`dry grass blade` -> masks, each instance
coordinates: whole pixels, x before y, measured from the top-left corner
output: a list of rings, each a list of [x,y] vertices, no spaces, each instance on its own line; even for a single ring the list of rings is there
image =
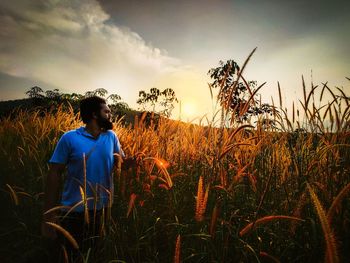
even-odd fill
[[[63,255],[64,261],[65,263],[69,263],[68,254],[65,246],[63,245],[61,245],[61,247]]]
[[[342,124],[347,122],[348,121],[349,115],[348,115],[350,111],[350,105],[348,105],[345,109],[343,115],[342,113],[341,122]]]
[[[281,83],[277,82],[278,86],[279,98],[280,108],[282,108],[282,98],[280,84]]]
[[[330,263],[334,263],[339,262],[337,251],[336,243],[333,232],[330,226],[325,212],[317,196],[312,188],[308,183],[307,187],[309,191],[312,201],[316,209],[319,218],[321,223],[322,229],[324,234],[324,238],[326,243],[326,262]]]
[[[289,220],[293,220],[302,222],[305,221],[301,219],[296,217],[280,215],[276,215],[278,216],[266,216],[257,220],[254,222],[250,223],[246,226],[240,231],[239,235],[242,236],[246,234],[252,230],[254,228],[255,228],[260,225],[263,224],[270,222],[274,220],[285,219]]]
[[[222,153],[220,154],[219,159],[220,160],[230,151],[236,146],[254,146],[253,144],[245,143],[236,143],[229,145],[224,148]]]
[[[320,100],[321,102],[323,97],[324,91],[326,89],[327,83],[326,81],[326,83],[322,83],[323,86],[321,92],[320,96]]]
[[[325,111],[323,117],[324,120],[326,116],[329,110],[330,112],[331,110],[331,106],[334,105],[332,104],[336,102],[336,100],[334,100],[330,103],[328,103],[328,106]]]
[[[246,86],[249,93],[251,96],[253,94],[249,86],[249,84],[241,74],[241,77],[243,81]]]
[[[256,94],[266,83],[267,82],[265,82],[261,84],[253,93],[249,98],[247,102],[246,102],[244,106],[240,112],[240,115],[242,115],[246,113],[248,109],[251,102]]]
[[[342,94],[342,95],[345,100],[345,101],[348,107],[350,105],[349,100],[346,98],[348,98],[344,92],[343,90],[338,87],[335,88]]]
[[[337,97],[330,88],[326,85],[326,88],[332,96],[333,98],[333,99],[337,100]]]
[[[211,100],[213,100],[213,94],[212,87],[209,83],[208,85],[210,92]],[[180,104],[180,108],[181,110],[181,106]]]
[[[68,210],[62,218],[63,219],[66,217],[78,207],[83,204],[84,204],[84,200],[82,200],[78,202]],[[91,200],[94,198],[90,197],[88,198],[87,199],[87,200]]]
[[[210,186],[208,185],[204,193],[203,188],[204,190],[203,180],[202,176],[200,176],[198,184],[197,197],[196,202],[195,219],[198,223],[199,222],[203,221],[204,217],[203,216],[205,212],[207,204],[208,197]]]
[[[218,200],[215,205],[213,210],[210,224],[209,233],[213,238],[215,236],[215,232],[216,224],[218,217],[220,213],[220,203]]]
[[[280,262],[276,257],[270,255],[266,252],[261,251],[260,254],[259,252],[260,257],[267,258],[269,261],[277,263],[281,263]]]
[[[302,76],[302,82],[303,90],[304,104],[303,104],[305,108],[307,108],[306,99],[306,88],[305,81],[303,75]],[[304,113],[307,114],[307,112]]]
[[[306,104],[305,102],[306,105],[306,109],[307,108],[311,97],[314,93],[316,89],[318,86],[317,85],[313,87],[311,91],[310,91],[306,100]]]
[[[84,191],[80,185],[79,187],[81,196],[83,204],[84,204],[84,215],[85,221],[88,225],[89,223],[89,218],[88,209],[87,202],[87,198]]]
[[[203,197],[203,179],[201,175],[199,178],[197,192],[196,205],[195,214],[195,218],[198,222],[200,219],[200,204],[202,203]]]
[[[135,205],[135,201],[137,197],[138,196],[134,193],[133,192],[130,196],[130,198],[128,208],[127,215],[126,215],[128,218]]]
[[[147,116],[147,111],[144,111],[141,116],[141,117],[139,121],[139,125],[141,126],[144,122]]]
[[[83,155],[83,166],[84,184],[84,189],[81,189],[81,186],[80,189],[80,190],[83,202],[84,202],[84,207],[85,221],[88,225],[89,223],[88,205],[87,202],[87,175],[86,164],[87,158],[84,152]]]
[[[71,208],[68,206],[63,206],[63,205],[61,206],[56,206],[48,210],[43,213],[45,215],[53,212],[59,210],[59,211],[62,210]]]
[[[246,124],[244,125],[242,125],[234,130],[234,132],[230,135],[226,141],[227,145],[229,143],[232,143],[233,138],[242,130],[246,129],[247,128],[254,128],[254,126]]]
[[[340,207],[341,203],[346,196],[347,196],[350,191],[350,183],[343,188],[335,198],[332,203],[327,213],[327,216],[329,224],[331,224],[333,220],[333,218],[337,210]]]
[[[247,64],[252,56],[255,52],[257,48],[254,48],[252,52],[249,55],[245,61],[242,67],[238,72],[236,81],[235,81],[233,86],[232,86],[228,101],[226,105],[228,106],[232,104],[231,103],[233,93],[236,89],[236,87],[238,84],[242,74]]]
[[[144,161],[149,160],[153,160],[155,164],[162,173],[164,176],[165,181],[169,189],[172,188],[173,184],[171,177],[168,172],[166,167],[169,165],[166,161],[153,157],[147,157],[143,159]]]
[[[17,195],[13,188],[8,184],[6,184],[7,187],[10,191],[11,197],[15,205],[18,206],[19,204],[18,196]]]
[[[341,130],[341,125],[342,125],[340,121],[339,114],[337,110],[333,104],[333,106],[335,115],[337,130],[338,131],[340,132]]]
[[[75,249],[79,249],[79,246],[77,242],[69,232],[59,225],[52,222],[44,222],[47,224],[51,226],[63,234],[64,236],[71,244]]]
[[[176,241],[174,256],[174,263],[180,263],[181,261],[180,257],[181,253],[181,237],[182,236],[178,235]]]

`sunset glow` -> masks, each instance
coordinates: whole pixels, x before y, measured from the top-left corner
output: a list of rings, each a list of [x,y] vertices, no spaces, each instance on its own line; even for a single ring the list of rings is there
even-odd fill
[[[277,85],[279,80],[283,101],[298,100],[302,94],[301,76],[309,84],[321,85],[326,81],[330,86],[347,87],[350,64],[349,53],[349,34],[345,34],[350,26],[349,3],[341,0],[335,4],[325,1],[256,1],[204,1],[200,4],[196,1],[166,1],[140,2],[95,0],[79,1],[42,1],[3,1],[0,5],[0,19],[2,30],[0,36],[0,100],[23,98],[30,87],[39,86],[44,90],[58,89],[65,93],[82,93],[100,88],[108,90],[109,94],[117,94],[131,107],[136,109],[139,91],[156,87],[161,90],[172,88],[183,103],[182,115],[185,119],[213,113],[207,85],[209,81],[208,70],[219,65],[219,61],[234,60],[241,66],[251,51],[257,46],[257,51],[250,60],[244,72],[245,80],[256,80],[258,84],[267,83],[261,91],[263,100],[278,100]],[[178,115],[178,111],[174,111],[173,118]]]
[[[182,109],[181,113],[183,117],[185,120],[190,119],[196,117],[197,114],[198,116],[198,111],[195,104],[192,102],[184,102],[182,106]]]

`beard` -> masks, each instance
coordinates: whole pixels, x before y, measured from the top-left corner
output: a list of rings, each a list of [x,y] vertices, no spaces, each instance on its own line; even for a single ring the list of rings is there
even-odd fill
[[[113,128],[113,123],[109,120],[100,116],[98,116],[97,121],[97,123],[101,129],[106,131],[108,130],[112,130]]]

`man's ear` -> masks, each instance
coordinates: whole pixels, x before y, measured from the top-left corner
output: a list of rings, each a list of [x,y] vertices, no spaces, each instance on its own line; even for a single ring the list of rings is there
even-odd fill
[[[93,119],[97,119],[98,117],[96,113],[94,112],[93,111],[92,116]]]

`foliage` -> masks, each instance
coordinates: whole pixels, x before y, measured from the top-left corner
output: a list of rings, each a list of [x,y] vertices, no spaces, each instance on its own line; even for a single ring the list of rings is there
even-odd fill
[[[219,61],[219,67],[211,68],[208,73],[213,82],[209,83],[210,88],[219,89],[218,98],[221,106],[228,112],[232,112],[232,120],[241,123],[247,121],[249,117],[264,114],[271,114],[273,110],[272,106],[266,103],[262,104],[258,100],[258,94],[256,94],[257,88],[257,81],[246,81],[243,77],[240,71],[240,68],[234,60],[227,60],[226,63]]]
[[[349,200],[350,164],[349,101],[345,95],[340,97],[333,91],[335,98],[327,112],[331,111],[334,128],[330,131],[326,124],[329,120],[318,114],[322,109],[327,110],[328,101],[317,110],[313,106],[312,95],[306,96],[301,105],[308,113],[306,117],[289,119],[287,114],[274,116],[280,124],[281,133],[260,128],[260,122],[254,130],[245,125],[239,128],[216,128],[212,122],[202,126],[174,121],[162,118],[157,127],[147,127],[141,117],[132,128],[124,126],[119,122],[115,123],[115,130],[127,155],[137,157],[139,165],[121,173],[115,172],[115,191],[114,204],[106,223],[102,249],[91,248],[89,255],[90,262],[168,262],[174,258],[183,262],[262,262],[266,259],[283,262],[322,262],[326,256],[324,252],[334,249],[327,245],[322,224],[319,220],[320,212],[314,209],[315,197],[309,198],[307,185],[311,186],[331,220],[329,226],[334,234],[340,262],[349,262],[350,209]],[[55,112],[41,114],[40,110],[32,112],[19,112],[12,118],[5,118],[0,121],[0,159],[2,215],[0,242],[0,256],[4,262],[22,262],[29,255],[45,255],[45,247],[39,233],[42,210],[42,193],[47,171],[47,162],[61,134],[80,125],[79,119],[72,109],[68,112],[60,108]],[[344,110],[335,111],[340,104],[347,105]],[[85,259],[89,252],[82,251]],[[300,132],[292,132],[298,127]],[[323,215],[321,220],[329,220]],[[286,111],[280,106],[281,113]]]
[[[150,110],[151,111],[167,117],[170,117],[173,109],[174,109],[174,104],[178,102],[176,95],[174,90],[168,88],[162,91],[156,88],[151,88],[149,93],[148,93],[144,91],[143,90],[139,92],[139,98],[136,103],[140,105],[140,109],[144,111],[146,110]]]
[[[81,99],[92,96],[99,96],[105,98],[111,109],[113,115],[120,117],[124,115],[131,110],[127,103],[123,102],[121,97],[117,94],[110,94],[108,97],[108,90],[101,88],[91,91],[87,91],[84,95],[76,93],[62,93],[57,89],[44,91],[39,86],[34,86],[27,91],[26,94],[32,101],[34,107],[39,107],[48,110],[56,108],[61,105],[64,105],[64,108],[68,109],[69,107],[73,108],[74,112],[78,112],[79,108],[79,103]]]
[[[30,98],[42,98],[44,97],[43,92],[43,91],[40,87],[36,86],[34,86],[30,88],[26,93],[29,97]]]

